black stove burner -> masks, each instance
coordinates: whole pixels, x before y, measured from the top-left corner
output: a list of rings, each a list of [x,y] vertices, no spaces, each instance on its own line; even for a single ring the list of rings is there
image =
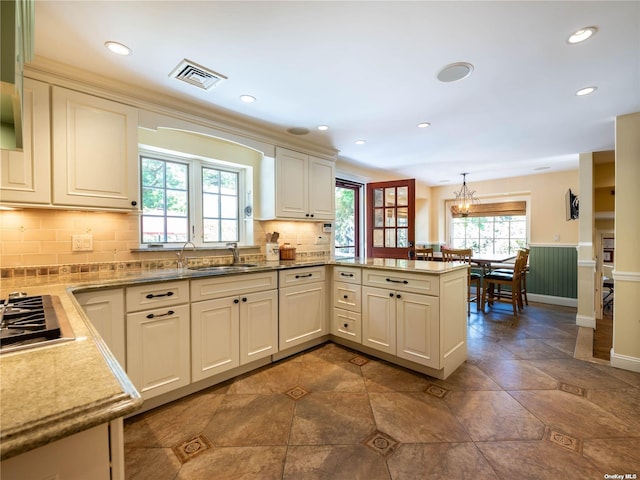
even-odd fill
[[[54,297],[47,295],[40,296],[22,296],[5,300],[1,302],[2,314],[0,325],[0,346],[36,343],[61,337],[61,331],[54,305]]]

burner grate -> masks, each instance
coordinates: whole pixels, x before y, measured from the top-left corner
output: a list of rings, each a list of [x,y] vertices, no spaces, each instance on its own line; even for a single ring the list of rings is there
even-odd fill
[[[58,338],[62,335],[54,305],[53,297],[48,295],[32,296],[12,298],[2,302],[2,318],[0,322],[0,346],[4,346],[25,343],[34,343]]]

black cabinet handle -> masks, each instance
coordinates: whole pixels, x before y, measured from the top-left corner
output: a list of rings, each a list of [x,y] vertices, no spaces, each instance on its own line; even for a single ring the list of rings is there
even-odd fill
[[[245,297],[243,297],[242,300],[242,302],[247,302],[247,298]]]
[[[174,295],[174,292],[170,291],[169,292],[161,294],[147,294],[145,298],[150,299],[158,297],[170,297]]]
[[[234,304],[238,304],[239,303],[239,299],[235,298],[237,299],[234,299]]]
[[[343,297],[344,299],[348,299],[348,295],[344,295]]]
[[[401,295],[400,294],[396,294],[396,298],[400,299],[401,297]]]
[[[295,277],[296,279],[301,278],[311,277],[314,275],[311,273],[307,274],[301,275],[296,275]]]
[[[168,313],[160,314],[156,315],[152,313],[147,315],[146,318],[151,319],[158,317],[161,317],[173,315],[175,312],[171,310],[170,310],[166,312]]]
[[[348,328],[348,324],[346,323],[342,326],[344,326],[344,328]]]
[[[396,280],[388,278],[386,278],[387,283],[388,282],[397,283],[407,284],[410,283],[406,280]]]
[[[349,273],[341,272],[340,274],[341,276],[350,277],[354,277],[354,274],[353,273]]]
[[[307,217],[311,216],[307,213],[306,216]]]
[[[390,292],[389,295],[391,298],[394,297],[394,293]]]
[[[135,201],[131,201],[131,205],[135,207],[137,205],[137,201],[133,200]]]

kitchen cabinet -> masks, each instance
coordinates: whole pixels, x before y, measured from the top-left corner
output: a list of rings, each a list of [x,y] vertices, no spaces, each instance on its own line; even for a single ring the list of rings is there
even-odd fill
[[[126,289],[127,326],[126,324],[127,342],[126,355],[127,361],[126,370],[128,375],[145,400],[190,384],[190,333],[189,282],[185,280],[130,287]]]
[[[334,162],[282,148],[276,148],[276,217],[283,218],[318,220],[331,219],[335,218],[335,166]]]
[[[0,202],[32,205],[47,204],[51,203],[51,194],[50,107],[50,88],[48,84],[25,77],[23,85],[23,151],[0,150]]]
[[[279,321],[280,326],[279,337],[279,350],[283,350],[319,338],[328,333],[326,313],[326,293],[325,266],[288,269],[279,272],[279,306],[280,310]]]
[[[337,266],[333,268],[333,285],[332,294],[333,304],[331,324],[331,334],[337,336],[350,340],[357,343],[361,343],[362,339],[361,310],[361,297],[362,289],[361,284],[361,269],[357,268]]]
[[[138,142],[137,138],[138,120],[137,108],[64,88],[52,86],[52,119],[53,203],[59,205],[129,210],[138,210],[139,193]]]
[[[278,351],[278,309],[277,276],[276,272],[262,272],[258,273],[205,278],[192,281],[191,290],[191,333],[192,381],[197,381],[274,354]]]
[[[71,480],[124,480],[124,475],[120,476],[124,471],[123,460],[120,456],[121,465],[113,465],[113,472],[110,465],[110,445],[109,424],[103,424],[72,435],[3,461],[0,465],[3,480],[44,479]],[[119,419],[120,429],[123,421]]]
[[[125,321],[125,312],[124,289],[119,287],[118,289],[96,290],[75,293],[75,297],[89,319],[103,339],[115,357],[124,369],[126,364]]]

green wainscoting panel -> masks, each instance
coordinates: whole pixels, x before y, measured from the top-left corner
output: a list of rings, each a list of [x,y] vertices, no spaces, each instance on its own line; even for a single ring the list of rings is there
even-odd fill
[[[565,246],[561,247],[551,246],[531,246],[529,258],[529,273],[527,277],[527,293],[569,298],[577,298],[577,251],[575,246]]]

